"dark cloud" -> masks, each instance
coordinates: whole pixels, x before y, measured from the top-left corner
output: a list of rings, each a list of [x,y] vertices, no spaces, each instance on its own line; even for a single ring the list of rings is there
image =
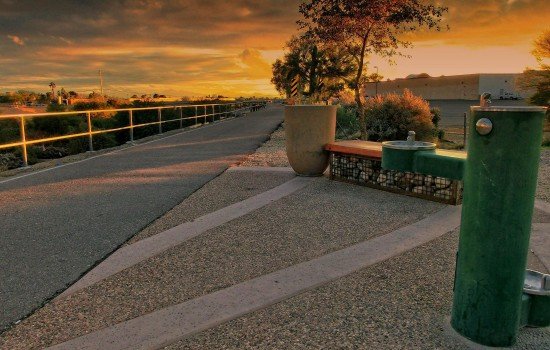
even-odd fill
[[[55,80],[58,85],[73,89],[90,90],[96,88],[97,69],[102,68],[113,92],[125,94],[156,91],[177,94],[200,94],[234,90],[235,94],[260,92],[268,94],[274,90],[269,86],[270,64],[275,50],[281,50],[284,43],[297,29],[298,7],[300,0],[192,0],[170,1],[136,0],[92,0],[56,1],[0,0],[0,90],[31,88],[45,91],[50,80]],[[415,41],[437,40],[443,45],[515,45],[534,37],[548,22],[547,0],[440,0],[442,4],[450,7],[445,22],[450,24],[452,30],[438,34],[420,32],[410,38]]]

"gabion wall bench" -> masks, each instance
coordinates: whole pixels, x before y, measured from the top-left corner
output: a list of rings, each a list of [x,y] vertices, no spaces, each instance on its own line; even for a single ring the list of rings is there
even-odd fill
[[[365,141],[354,140],[352,141],[340,141],[327,144],[324,148],[330,152],[330,179],[356,184],[387,191],[454,205],[462,204],[462,181],[416,173],[391,170],[385,170],[381,168],[382,147],[381,143]]]

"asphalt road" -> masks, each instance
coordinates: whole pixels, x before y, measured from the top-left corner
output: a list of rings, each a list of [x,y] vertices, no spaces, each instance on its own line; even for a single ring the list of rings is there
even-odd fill
[[[168,211],[232,164],[240,161],[264,142],[283,120],[282,107],[268,106],[267,108],[236,119],[228,120],[131,148],[0,184],[0,330],[23,317],[65,289],[84,273],[151,222]]]

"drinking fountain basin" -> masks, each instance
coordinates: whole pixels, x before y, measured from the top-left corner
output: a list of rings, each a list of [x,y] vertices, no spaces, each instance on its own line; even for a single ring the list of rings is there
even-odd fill
[[[414,151],[421,150],[435,150],[437,144],[429,142],[417,141],[409,142],[411,141],[387,141],[382,143],[382,147],[385,148],[395,149],[402,150],[410,150]]]
[[[521,324],[534,327],[545,327],[550,326],[550,275],[531,270],[526,270],[523,291],[524,295],[522,299],[523,313]]]

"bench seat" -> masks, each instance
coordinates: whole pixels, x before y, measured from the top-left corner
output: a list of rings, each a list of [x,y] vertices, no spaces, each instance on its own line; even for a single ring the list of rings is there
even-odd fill
[[[357,140],[334,141],[326,145],[324,149],[330,153],[330,178],[334,180],[357,184],[382,190],[449,204],[457,205],[462,202],[462,181],[425,174],[382,169],[381,165],[382,153],[382,143]]]

